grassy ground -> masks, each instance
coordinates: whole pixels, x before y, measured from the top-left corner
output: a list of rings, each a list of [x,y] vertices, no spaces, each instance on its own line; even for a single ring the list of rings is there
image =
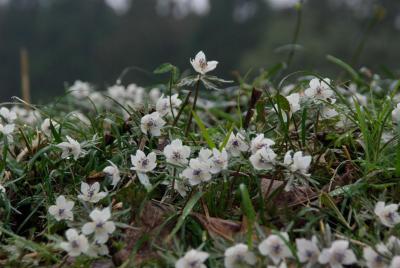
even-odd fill
[[[393,74],[377,75],[366,69],[357,71],[338,59],[329,57],[345,73],[341,77],[328,81],[318,74],[309,72],[298,72],[287,75],[282,64],[263,72],[252,81],[240,76],[233,83],[203,73],[182,77],[174,65],[164,64],[154,74],[169,77],[164,85],[155,85],[156,89],[117,85],[105,91],[95,91],[86,84],[75,84],[66,95],[47,105],[2,104],[16,113],[16,119],[3,108],[1,129],[0,183],[5,189],[0,195],[0,267],[70,266],[75,267],[173,267],[182,256],[176,267],[201,267],[202,260],[209,267],[263,267],[267,265],[305,267],[304,248],[312,242],[316,259],[308,267],[330,267],[343,263],[355,266],[386,267],[400,254],[399,247],[387,243],[399,235],[397,206],[376,209],[376,203],[397,204],[399,200],[400,152],[397,123],[400,112],[396,108],[400,83]],[[76,229],[82,236],[68,244],[65,232],[70,229]],[[83,182],[93,186],[99,182],[101,195],[94,189],[81,188]],[[336,239],[348,241],[351,252],[335,243]],[[177,139],[190,148],[190,153],[184,157],[188,148],[169,144]],[[73,218],[67,213],[72,206],[58,199],[61,195],[75,204],[71,210]],[[173,148],[180,152],[181,162],[174,162]],[[240,243],[246,245],[240,251],[238,247],[228,253],[226,249]],[[289,151],[301,152],[291,159]],[[198,251],[183,257],[190,248]],[[378,243],[386,243],[386,251],[382,250]],[[310,240],[308,244],[302,244],[301,237]],[[143,151],[148,158],[138,155],[138,150]],[[96,222],[91,233],[89,222]],[[205,149],[215,149],[209,156]],[[365,251],[370,246],[376,254]]]

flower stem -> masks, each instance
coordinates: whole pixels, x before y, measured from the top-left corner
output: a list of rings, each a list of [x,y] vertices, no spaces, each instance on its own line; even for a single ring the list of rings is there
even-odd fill
[[[191,126],[193,115],[194,110],[195,112],[198,96],[199,92],[200,80],[201,77],[199,76],[197,83],[196,82],[195,94],[192,107],[190,112],[186,128],[185,132],[185,136],[187,137]]]

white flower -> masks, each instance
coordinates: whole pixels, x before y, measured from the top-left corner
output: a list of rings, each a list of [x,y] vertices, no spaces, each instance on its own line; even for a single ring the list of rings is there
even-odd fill
[[[124,86],[120,85],[114,85],[110,87],[107,90],[108,95],[113,99],[118,102],[124,103],[126,101],[127,95],[126,91]]]
[[[109,252],[108,247],[104,244],[99,243],[96,241],[90,245],[86,253],[85,254],[91,257],[97,258],[99,256],[103,256],[108,254]]]
[[[70,90],[72,96],[78,99],[88,97],[91,91],[91,87],[89,83],[80,81],[81,80],[78,80],[74,82],[74,84],[69,88],[69,92]]]
[[[275,161],[276,156],[277,156],[271,148],[269,148],[263,147],[262,149],[258,150],[255,154],[251,155],[249,159],[253,166],[256,170],[269,170],[273,168],[273,165]]]
[[[66,136],[68,142],[63,142],[57,145],[58,148],[62,149],[63,152],[62,153],[61,158],[64,159],[70,156],[71,154],[74,158],[74,160],[77,160],[80,156],[82,152],[81,146],[80,143],[68,136]]]
[[[225,250],[224,256],[225,256],[224,260],[224,264],[226,268],[237,268],[244,267],[241,265],[246,264],[251,265],[255,265],[255,264],[257,260],[255,254],[249,250],[247,245],[241,243],[234,246],[230,247]]]
[[[226,170],[228,166],[228,154],[226,150],[224,148],[222,151],[218,151],[220,150],[214,148],[212,151],[212,157],[210,158],[211,166],[210,172],[214,174],[216,174],[222,171],[222,170]]]
[[[183,175],[181,174],[178,176],[181,177],[177,180],[175,180],[174,189],[175,190],[183,197],[186,197],[189,190],[189,188],[186,182],[187,180],[181,176]]]
[[[116,186],[121,179],[120,172],[118,168],[113,162],[109,161],[108,161],[111,165],[104,168],[103,171],[107,177],[111,179],[112,180],[111,184],[112,186]]]
[[[100,190],[100,186],[99,182],[95,182],[94,184],[90,185],[84,182],[82,182],[81,185],[81,194],[78,195],[78,198],[84,201],[92,203],[96,203],[98,202],[106,196],[107,196],[107,193],[105,192],[99,192]]]
[[[370,268],[385,268],[389,265],[386,265],[386,264],[383,257],[370,247],[367,247],[363,248],[363,256],[366,262],[367,267]]]
[[[204,55],[203,51],[201,51],[197,53],[194,60],[190,59],[190,61],[195,71],[203,75],[215,69],[218,63],[217,61],[209,61],[207,62],[205,54]]]
[[[4,186],[0,184],[0,195],[3,194],[7,193],[6,192],[6,190]]]
[[[161,92],[158,88],[154,88],[152,89],[151,89],[148,95],[149,95],[150,102],[155,105],[161,96]]]
[[[400,122],[400,103],[398,103],[395,108],[392,112],[392,120],[395,122]]]
[[[135,84],[129,84],[126,90],[126,96],[132,100],[135,108],[139,108],[143,107],[145,90],[143,89],[145,88],[140,87]]]
[[[175,263],[175,268],[206,268],[206,265],[203,263],[208,259],[209,255],[209,254],[205,252],[192,249],[192,250],[189,251],[181,258]]]
[[[390,267],[391,268],[399,268],[400,266],[400,256],[394,256],[391,262]]]
[[[327,107],[323,107],[322,111],[321,112],[321,118],[325,119],[329,119],[334,117],[340,114],[334,109]]]
[[[97,106],[102,106],[104,104],[105,100],[105,99],[101,93],[99,92],[94,92],[90,93],[89,97],[91,101],[92,102]]]
[[[68,229],[66,232],[66,237],[68,242],[64,242],[60,243],[60,247],[64,250],[67,251],[70,256],[75,257],[80,255],[88,250],[89,246],[87,238],[83,235],[79,235],[79,234],[76,229]]]
[[[206,162],[199,159],[191,159],[189,163],[189,167],[184,170],[183,169],[182,176],[183,178],[187,178],[189,182],[192,186],[197,185],[203,182],[209,181],[211,179],[210,166],[209,162]]]
[[[340,268],[344,266],[342,265],[350,265],[356,262],[357,262],[356,256],[355,256],[354,252],[350,249],[348,249],[349,245],[349,242],[344,240],[337,240],[332,243],[332,244],[330,248],[324,248],[318,259],[321,264],[327,264],[329,263],[331,267]]]
[[[12,123],[17,119],[17,115],[14,111],[10,111],[8,108],[4,107],[3,106],[0,110],[0,116],[8,123]]]
[[[252,154],[254,154],[260,149],[264,147],[269,147],[274,145],[276,143],[272,140],[264,137],[264,134],[259,134],[254,138],[253,138],[251,142],[251,146],[250,146]]]
[[[59,128],[59,124],[56,122],[55,122],[48,118],[46,118],[41,125],[41,131],[47,136],[51,136],[52,133],[51,128],[51,123],[55,129]]]
[[[385,202],[379,201],[376,205],[374,211],[374,212],[379,218],[382,224],[388,227],[393,227],[399,223],[400,223],[400,216],[397,211],[398,209],[398,204],[390,204],[385,206]]]
[[[141,173],[146,173],[151,171],[155,169],[157,165],[156,162],[156,155],[154,152],[150,153],[146,156],[144,152],[140,150],[137,150],[135,156],[131,154],[131,162],[133,166],[131,169]]]
[[[146,135],[149,131],[152,136],[160,136],[161,134],[161,129],[166,123],[161,117],[159,113],[158,112],[154,112],[146,115],[141,118],[141,126],[140,124],[141,131]]]
[[[163,152],[166,158],[166,162],[171,164],[178,165],[186,165],[188,162],[188,158],[190,157],[191,149],[189,146],[185,146],[183,145],[181,140],[179,139],[175,139],[170,144],[165,147]]]
[[[264,240],[259,244],[258,248],[261,254],[265,256],[267,256],[275,263],[273,264],[278,264],[279,262],[285,258],[290,257],[292,256],[291,252],[289,248],[286,243],[289,241],[289,237],[287,233],[281,231],[280,235],[276,235],[274,234],[270,235]]]
[[[1,123],[0,125],[0,133],[1,133],[7,138],[8,142],[13,142],[13,137],[12,135],[14,131],[15,125],[13,124],[8,124],[4,126]]]
[[[238,133],[235,136],[232,132],[226,145],[226,150],[233,156],[239,156],[241,152],[247,152],[249,148],[249,147],[246,143],[242,134]]]
[[[390,236],[386,244],[386,246],[383,245],[383,247],[381,244],[378,244],[377,248],[379,252],[383,254],[387,253],[389,247],[390,250],[400,249],[400,239],[392,235],[393,236]],[[381,245],[380,249],[379,247]]]
[[[286,261],[285,263],[284,261],[280,263],[279,266],[272,265],[268,265],[267,268],[287,268],[287,266]]]
[[[58,221],[63,220],[69,220],[73,221],[73,217],[72,208],[74,207],[74,203],[75,202],[66,200],[66,198],[62,195],[56,199],[56,205],[54,205],[50,206],[48,210],[51,215]]]
[[[298,93],[294,93],[286,97],[287,101],[288,100],[290,107],[290,112],[293,113],[294,113],[300,110],[301,106],[300,105],[300,94]]]
[[[177,109],[181,104],[183,102],[179,99],[178,94],[175,94],[171,96],[171,100],[168,95],[165,99],[162,95],[161,99],[160,97],[156,104],[156,111],[162,116],[169,115],[173,114],[171,112],[171,104],[174,115],[175,116],[176,116],[178,112]]]
[[[293,172],[297,172],[297,171],[306,176],[308,176],[307,172],[310,166],[312,160],[311,156],[303,156],[303,155],[302,151],[297,151],[299,152],[294,153],[293,157],[291,156],[293,151],[289,150],[285,155],[284,160],[284,164],[290,167],[291,171]]]
[[[302,239],[296,239],[297,255],[298,253],[299,261],[302,263],[307,263],[307,267],[311,267],[316,263],[318,262],[318,258],[320,253],[320,251],[317,245],[316,239],[314,236],[313,239],[309,240],[301,238]]]
[[[106,242],[111,234],[115,231],[116,228],[114,222],[109,220],[111,217],[111,212],[109,207],[107,207],[102,210],[94,209],[89,215],[93,222],[89,222],[83,225],[82,230],[82,234],[88,235],[94,233],[96,241],[101,244]]]
[[[326,100],[331,97],[333,96],[334,92],[330,88],[330,79],[326,78],[322,81],[317,78],[315,78],[310,81],[309,85],[310,87],[304,91],[305,95],[309,98],[312,98],[322,100]]]

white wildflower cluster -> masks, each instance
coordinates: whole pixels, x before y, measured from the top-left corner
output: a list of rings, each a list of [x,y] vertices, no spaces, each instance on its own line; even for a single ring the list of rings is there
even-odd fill
[[[319,264],[337,268],[357,263],[357,259],[352,249],[349,248],[350,243],[346,240],[334,240],[328,247],[322,248],[315,236],[310,240],[303,238],[299,238],[295,240],[295,247],[290,247],[291,242],[287,233],[282,232],[270,234],[270,235],[258,244],[258,252],[250,250],[247,245],[240,243],[226,249],[224,256],[224,265],[226,268],[249,267],[264,263],[261,256],[267,257],[267,267],[287,267],[287,263],[294,260],[297,257],[303,267],[315,267]],[[200,267],[206,267],[204,263],[209,258],[209,253],[197,250],[190,250],[181,258],[177,261],[175,267],[179,268]],[[371,259],[369,255],[364,257],[367,261]],[[197,265],[191,267],[192,263]],[[259,258],[257,255],[259,252]]]
[[[7,108],[5,107],[1,107],[0,110],[0,134],[10,143],[14,142],[13,141],[13,133],[15,129],[15,125],[14,122],[17,118],[17,114],[13,111],[11,111]]]
[[[109,206],[102,209],[95,208],[90,212],[88,221],[83,224],[80,231],[75,228],[68,229],[65,234],[67,241],[60,243],[60,247],[66,251],[67,251],[70,256],[75,257],[84,254],[92,257],[96,257],[108,254],[108,249],[105,244],[116,229],[115,223],[111,219],[111,210]],[[56,221],[65,221],[74,222],[74,226],[78,225],[74,220],[73,209],[75,205],[75,201],[68,200],[61,194],[56,200],[56,204],[49,207],[49,214],[53,216]],[[88,203],[95,204],[106,197],[109,193],[100,191],[100,184],[97,182],[91,185],[82,181],[81,186],[81,192],[77,197],[82,201]]]

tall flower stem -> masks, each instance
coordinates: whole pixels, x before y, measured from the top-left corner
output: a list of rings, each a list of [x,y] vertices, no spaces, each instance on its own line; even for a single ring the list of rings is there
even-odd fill
[[[185,135],[187,138],[190,129],[193,117],[193,112],[195,111],[198,97],[199,91],[200,82],[201,76],[199,76],[199,77],[196,84],[195,90],[195,94],[192,107],[190,111],[189,117],[188,120],[185,131]]]

